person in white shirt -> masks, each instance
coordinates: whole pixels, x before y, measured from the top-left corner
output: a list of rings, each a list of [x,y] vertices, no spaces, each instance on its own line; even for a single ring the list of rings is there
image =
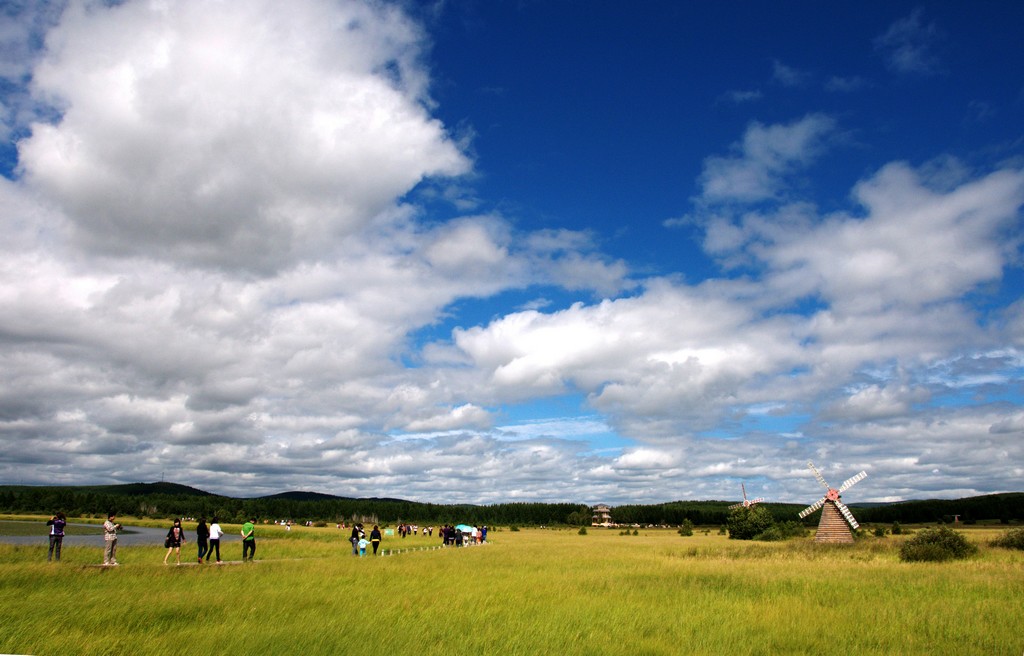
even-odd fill
[[[216,516],[212,518],[212,522],[209,527],[209,550],[206,552],[205,559],[208,563],[211,555],[216,549],[216,563],[221,563],[220,546],[220,541],[221,537],[224,533],[221,528],[218,522],[218,518]]]

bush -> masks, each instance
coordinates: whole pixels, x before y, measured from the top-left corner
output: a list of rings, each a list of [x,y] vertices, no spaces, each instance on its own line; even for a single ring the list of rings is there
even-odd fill
[[[903,531],[901,526],[898,521],[894,521],[890,529],[890,533],[893,535],[900,535]]]
[[[924,529],[913,538],[904,543],[900,549],[900,559],[905,562],[916,561],[933,561],[938,562],[956,559],[964,559],[976,553],[978,548],[969,542],[963,535],[945,526],[940,526],[932,529]]]
[[[1001,536],[995,539],[991,543],[992,546],[1020,550],[1024,550],[1024,528],[1018,528],[1007,531]]]
[[[509,527],[510,532],[517,532],[520,530],[517,525],[513,525]]]
[[[783,541],[793,537],[801,537],[806,535],[808,531],[805,526],[801,523],[793,521],[787,521],[774,524],[761,533],[752,538],[757,541]]]
[[[580,529],[578,531],[578,535],[587,535],[587,528],[585,527],[580,527]]]
[[[754,536],[753,540],[760,541],[767,541],[771,542],[778,541],[782,541],[786,539],[782,531],[778,525],[775,525],[770,527],[758,535]]]
[[[678,530],[678,534],[682,536],[692,536],[694,532],[693,528],[694,528],[692,521],[687,518],[683,520],[682,524]]]
[[[727,526],[730,539],[750,540],[766,532],[775,522],[768,510],[759,506],[740,507],[731,511],[727,521]]]
[[[884,538],[887,533],[887,528],[880,526],[879,527],[875,527],[873,532],[876,537]]]

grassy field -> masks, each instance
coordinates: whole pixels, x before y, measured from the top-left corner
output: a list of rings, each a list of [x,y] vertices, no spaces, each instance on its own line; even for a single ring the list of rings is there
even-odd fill
[[[338,529],[261,527],[256,563],[243,565],[163,566],[160,546],[122,549],[119,568],[99,568],[102,546],[66,548],[63,562],[47,564],[45,535],[38,546],[0,545],[0,652],[42,654],[158,654],[228,650],[249,654],[423,651],[432,654],[827,654],[1024,654],[1021,624],[1024,599],[1024,553],[986,546],[998,529],[969,529],[964,532],[982,548],[974,559],[953,563],[900,563],[896,554],[902,537],[867,538],[851,546],[821,546],[802,538],[785,543],[736,542],[716,534],[682,537],[671,531],[641,530],[637,536],[597,528],[582,536],[571,530],[492,531],[488,546],[437,550],[438,538],[385,538],[386,546],[404,551],[393,556],[354,558]],[[225,557],[240,559],[237,542]]]

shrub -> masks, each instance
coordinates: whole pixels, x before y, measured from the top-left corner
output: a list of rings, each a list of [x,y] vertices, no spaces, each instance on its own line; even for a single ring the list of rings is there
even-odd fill
[[[774,520],[768,510],[759,506],[740,507],[731,511],[727,521],[727,526],[729,534],[729,539],[749,540],[762,534],[774,525]]]
[[[511,533],[512,532],[518,532],[520,529],[515,525],[511,525],[509,529]]]
[[[585,527],[580,527],[578,531],[578,535],[587,535],[587,528]]]
[[[807,528],[801,523],[793,521],[787,521],[774,524],[761,533],[752,538],[757,541],[783,541],[793,537],[801,537],[807,535]]]
[[[875,527],[873,532],[875,536],[880,538],[885,537],[887,533],[887,528],[880,526]]]
[[[782,531],[778,525],[775,525],[770,527],[761,533],[753,537],[753,540],[774,542],[775,541],[782,541],[786,539]]]
[[[995,539],[991,543],[992,546],[1020,550],[1024,550],[1024,528],[1018,528],[1007,531],[1001,536]]]
[[[894,521],[890,529],[890,533],[893,535],[900,535],[903,531],[901,526],[898,521]]]
[[[682,536],[692,536],[694,532],[693,527],[692,521],[687,518],[683,520],[682,524],[678,530],[678,534]]]
[[[904,543],[900,549],[900,559],[904,561],[943,561],[966,558],[977,552],[977,547],[969,542],[963,535],[945,526],[939,526],[932,529],[924,529],[913,538]]]

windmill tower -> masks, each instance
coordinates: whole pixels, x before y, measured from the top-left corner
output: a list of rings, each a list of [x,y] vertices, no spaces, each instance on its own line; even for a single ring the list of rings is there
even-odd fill
[[[748,500],[745,490],[745,484],[741,482],[741,487],[743,495],[743,502],[729,506],[728,509],[731,510],[741,507],[748,508],[760,502],[764,501],[764,497],[759,497],[752,500]]]
[[[842,503],[840,494],[865,478],[867,474],[864,470],[848,479],[838,488],[831,488],[815,467],[812,461],[808,461],[808,466],[819,482],[827,491],[825,496],[798,514],[801,519],[822,507],[822,513],[815,539],[816,542],[844,543],[853,543],[853,538],[850,528],[858,529],[859,525],[846,505]]]

